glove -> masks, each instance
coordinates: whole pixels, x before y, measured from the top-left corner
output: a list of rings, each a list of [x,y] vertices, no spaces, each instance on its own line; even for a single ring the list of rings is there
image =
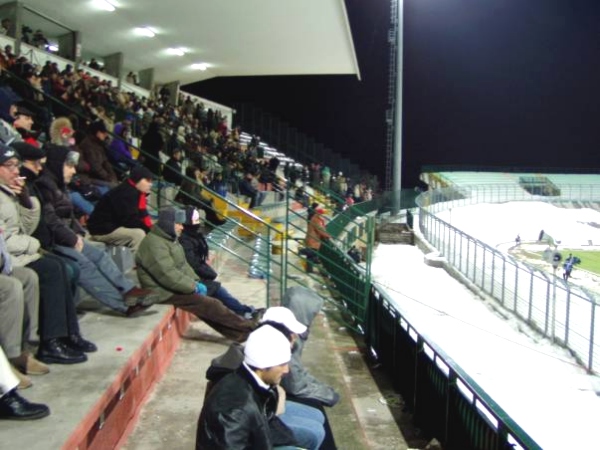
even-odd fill
[[[207,289],[206,285],[200,282],[196,282],[196,286],[195,293],[201,295],[206,295],[207,293]]]

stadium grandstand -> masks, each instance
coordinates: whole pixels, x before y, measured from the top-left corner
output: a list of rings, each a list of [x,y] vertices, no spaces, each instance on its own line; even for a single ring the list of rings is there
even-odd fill
[[[576,281],[557,283],[552,261],[558,243],[541,233],[535,244],[553,248],[545,268],[538,268],[457,228],[457,209],[463,206],[537,201],[563,208],[599,210],[599,175],[501,171],[495,173],[424,168],[421,176],[429,191],[382,192],[374,177],[352,162],[320,148],[286,146],[270,128],[261,128],[258,111],[243,111],[185,92],[185,84],[220,76],[314,74],[360,74],[344,1],[332,0],[236,2],[67,0],[33,0],[1,3],[0,66],[1,195],[22,199],[22,183],[39,198],[21,207],[32,211],[38,206],[54,240],[65,225],[76,237],[69,250],[100,257],[83,262],[52,242],[33,258],[71,259],[63,265],[82,271],[74,298],[80,330],[74,334],[87,351],[46,355],[46,363],[63,355],[70,364],[49,364],[51,372],[39,377],[29,365],[43,336],[24,339],[22,356],[7,354],[19,385],[18,395],[30,401],[15,414],[9,401],[2,404],[0,417],[42,420],[0,420],[1,444],[32,449],[193,449],[198,419],[207,391],[207,371],[233,340],[245,341],[244,327],[255,327],[268,307],[292,304],[293,292],[320,305],[313,317],[300,317],[311,330],[302,358],[312,383],[328,386],[335,395],[330,403],[303,398],[326,416],[320,449],[534,449],[567,447],[547,445],[548,435],[523,417],[458,363],[443,338],[435,338],[396,297],[398,290],[375,276],[376,248],[391,244],[405,250],[410,269],[392,275],[416,293],[425,285],[467,286],[473,292],[555,347],[570,352],[573,362],[592,379],[600,371],[595,322],[581,319],[588,310],[594,317],[598,302],[592,288]],[[207,262],[215,276],[199,277],[194,293],[169,291],[168,300],[156,298],[162,282],[147,264],[158,253],[149,243],[151,237],[184,222],[200,221],[207,245]],[[140,244],[128,233],[126,242],[108,239],[108,219],[100,213],[117,190],[133,187],[142,193],[129,211],[115,210],[114,215],[133,213],[140,226],[119,225],[145,231]],[[197,304],[214,300],[206,290],[218,272],[219,300],[239,303],[245,310],[212,315]],[[116,286],[115,278],[100,267],[100,258],[123,280],[116,303],[100,292],[92,273]],[[6,241],[25,230],[0,206],[0,222]],[[246,42],[243,53],[228,37],[214,39],[226,24],[238,19],[235,42]],[[48,178],[67,199],[68,207],[43,194]],[[10,246],[0,246],[0,255],[21,256]],[[65,167],[76,167],[75,179],[68,181]],[[310,228],[322,231],[315,245]],[[59,172],[53,172],[58,155],[62,155]],[[41,178],[25,176],[42,168]],[[246,26],[252,16],[261,27]],[[591,248],[598,243],[591,238],[583,243]],[[178,298],[194,297],[191,306]],[[11,274],[2,258],[3,274]],[[395,213],[398,198],[403,211]],[[144,193],[142,179],[150,182]]]

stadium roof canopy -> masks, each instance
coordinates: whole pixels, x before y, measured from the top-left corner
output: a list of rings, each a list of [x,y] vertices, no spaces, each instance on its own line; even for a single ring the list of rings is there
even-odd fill
[[[120,52],[124,54],[124,71],[137,71],[153,67],[155,82],[162,83],[179,80],[184,84],[220,76],[351,74],[360,75],[344,0],[45,0],[23,0],[26,11],[22,21],[35,30],[39,28],[49,37],[66,33],[63,27],[81,32],[83,55],[100,57]],[[142,27],[148,27],[157,34],[153,37],[144,37]],[[108,11],[101,6],[108,1],[114,6],[114,11]],[[27,10],[34,11],[54,21],[50,22]],[[184,54],[178,57],[173,49],[182,49]],[[206,70],[200,70],[200,64],[205,64]]]

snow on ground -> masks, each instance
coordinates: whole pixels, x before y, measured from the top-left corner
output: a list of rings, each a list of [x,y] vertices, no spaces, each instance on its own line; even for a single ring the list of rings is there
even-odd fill
[[[509,202],[498,204],[485,204],[457,207],[439,213],[438,217],[474,237],[492,246],[504,242],[513,242],[518,233],[523,241],[536,241],[542,229],[564,247],[570,247],[575,248],[589,245],[589,241],[596,245],[600,245],[600,212],[589,208],[573,209],[561,208],[545,202]]]
[[[375,252],[372,269],[375,282],[385,287],[399,310],[420,333],[438,345],[464,370],[545,450],[560,449],[593,448],[597,438],[596,422],[600,416],[600,397],[596,396],[595,388],[600,384],[597,377],[589,376],[566,351],[533,333],[524,334],[518,330],[524,328],[516,319],[506,319],[494,312],[491,307],[443,270],[425,265],[422,253],[416,247],[399,245],[379,245]],[[565,245],[576,247],[586,238],[600,243],[600,231],[585,223],[591,222],[600,223],[600,213],[592,210],[564,209],[541,203],[512,202],[499,205],[477,205],[453,209],[445,219],[458,228],[491,245],[513,240],[518,232],[524,241],[537,239],[542,228]]]

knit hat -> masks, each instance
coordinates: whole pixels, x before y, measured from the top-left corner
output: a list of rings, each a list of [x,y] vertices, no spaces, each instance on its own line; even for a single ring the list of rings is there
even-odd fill
[[[141,179],[154,180],[154,174],[150,170],[143,166],[138,165],[133,168],[130,173],[129,177],[134,183],[138,183]]]
[[[266,310],[260,322],[275,322],[284,325],[287,329],[296,334],[301,334],[307,331],[307,327],[297,320],[293,312],[288,308],[281,306],[277,306],[275,307],[271,307]]]
[[[46,157],[46,151],[43,149],[22,141],[18,142],[14,142],[10,145],[19,153],[21,159],[24,160],[34,161]]]
[[[156,225],[162,230],[170,236],[175,238],[176,236],[174,224],[178,223],[182,224],[185,223],[185,210],[176,208],[170,206],[166,206],[168,207],[161,208],[158,215],[158,219]]]
[[[22,104],[22,102],[18,102],[14,104],[16,107],[14,112],[15,116],[23,115],[25,116],[34,117],[34,113],[29,109]]]
[[[108,132],[104,121],[102,120],[98,120],[94,122],[89,126],[89,132],[90,134],[94,135],[98,132]]]
[[[249,366],[259,369],[265,369],[281,365],[289,362],[291,358],[291,344],[284,334],[271,326],[266,325],[258,328],[249,335],[244,348],[244,362]]]
[[[2,143],[0,143],[0,164],[3,164],[10,159],[15,158],[19,159],[20,160],[21,158],[18,152],[13,148],[12,147]]]

